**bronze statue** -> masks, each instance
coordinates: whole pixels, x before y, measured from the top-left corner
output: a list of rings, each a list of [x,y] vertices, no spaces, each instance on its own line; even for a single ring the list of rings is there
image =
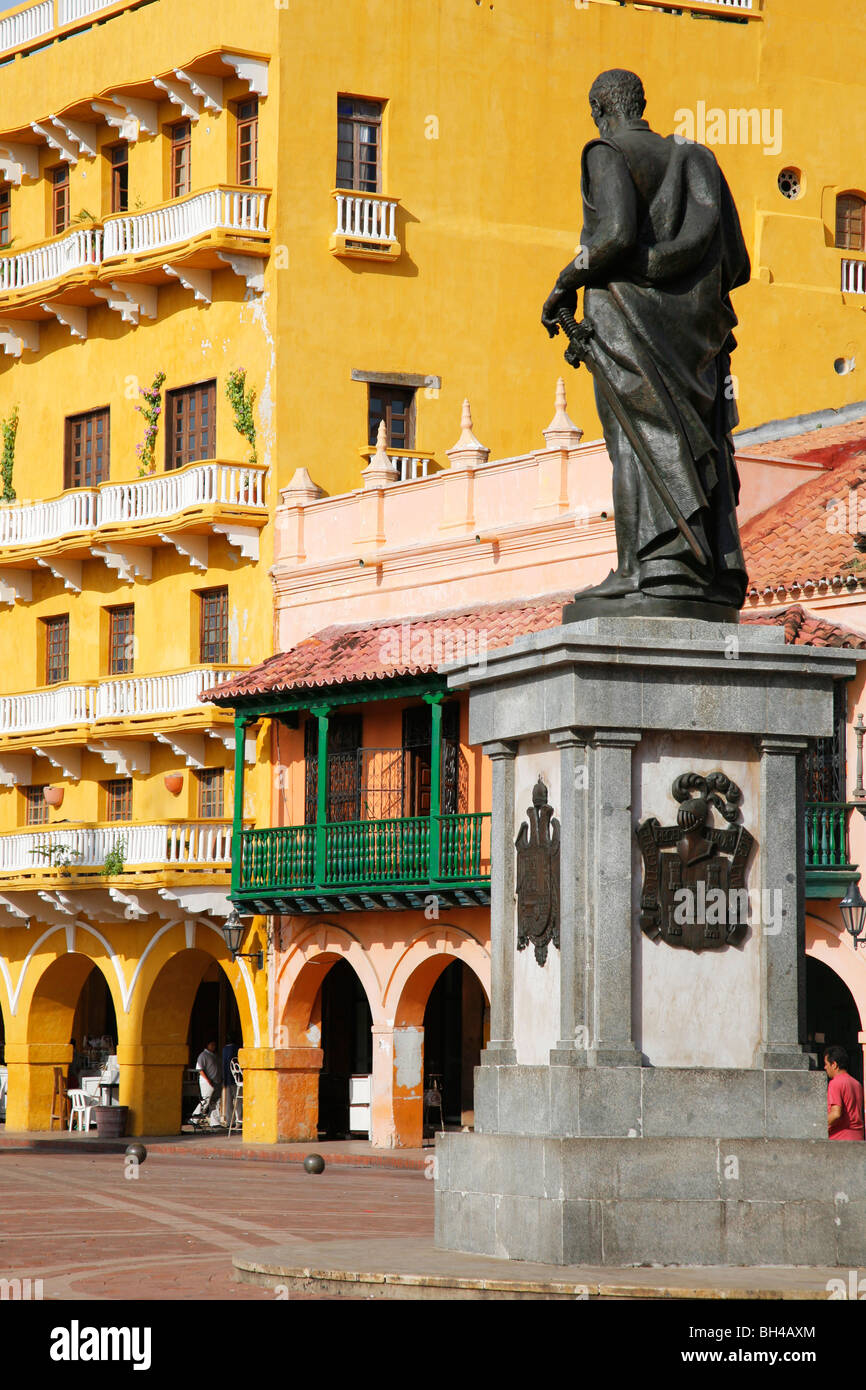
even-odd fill
[[[579,255],[564,268],[544,306],[541,320],[553,338],[561,327],[571,341],[565,357],[575,366],[584,361],[593,375],[598,410],[613,468],[613,493],[618,563],[606,581],[577,595],[564,611],[564,622],[601,614],[694,616],[736,621],[745,596],[746,576],[736,517],[739,484],[730,433],[738,421],[730,362],[736,321],[729,292],[749,280],[750,264],[732,196],[712,151],[678,136],[660,137],[642,118],[646,100],[639,76],[624,70],[610,70],[597,77],[589,92],[591,113],[600,135],[585,146],[582,157],[583,225]],[[577,289],[584,287],[584,319],[575,323]]]

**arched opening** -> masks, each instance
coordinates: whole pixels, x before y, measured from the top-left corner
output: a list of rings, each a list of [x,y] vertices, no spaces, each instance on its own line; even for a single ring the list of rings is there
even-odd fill
[[[436,1088],[441,1092],[443,1117],[446,1125],[471,1126],[474,1122],[473,1095],[474,1069],[480,1062],[480,1054],[489,1030],[489,1009],[485,993],[476,975],[463,961],[453,960],[441,973],[431,989],[424,1013],[424,1093]],[[430,1114],[428,1105],[425,1116],[426,1129],[438,1127],[438,1113]]]
[[[820,960],[806,956],[806,999],[807,1041],[817,1053],[822,1064],[825,1047],[833,1044],[843,1046],[849,1054],[849,1072],[863,1083],[863,1051],[857,1037],[861,1027],[859,1012],[852,993],[838,974]]]
[[[242,1020],[236,995],[221,963],[206,952],[195,948],[182,950],[165,963],[150,988],[142,1019],[142,1048],[144,1059],[141,1069],[139,1103],[146,1118],[139,1121],[138,1132],[177,1133],[201,1099],[195,1065],[197,1057],[212,1038],[216,1043],[219,1056],[229,1036],[242,1046],[243,1036]]]
[[[69,1084],[77,1084],[83,1076],[100,1077],[109,1057],[117,1054],[118,1034],[115,999],[108,979],[101,967],[88,956],[77,952],[65,952],[54,959],[41,974],[35,987],[27,1016],[27,1043],[38,1050],[38,1060],[15,1069],[9,1109],[26,1118],[25,1127],[35,1129],[49,1129],[58,1075]],[[112,1099],[119,1100],[118,1090],[111,1090]]]
[[[849,191],[836,196],[835,244],[837,248],[860,252],[866,249],[866,201],[859,192]]]
[[[82,985],[72,1023],[71,1038],[75,1054],[73,1060],[79,1075],[100,1073],[106,1065],[108,1057],[117,1053],[118,1028],[114,1004],[106,978],[97,967],[93,966]]]
[[[363,1103],[350,1115],[350,1084],[353,1077],[370,1077],[372,1072],[372,1016],[367,996],[359,977],[346,960],[341,958],[330,968],[322,981],[312,1012],[311,1026],[321,1029],[322,1067],[319,1076],[318,1130],[322,1137],[333,1139],[366,1132],[360,1125],[367,1120]],[[358,1088],[358,1097],[365,1092]]]

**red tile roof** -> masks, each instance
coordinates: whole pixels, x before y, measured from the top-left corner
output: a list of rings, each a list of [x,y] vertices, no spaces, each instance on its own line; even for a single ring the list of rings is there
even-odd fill
[[[854,546],[862,508],[863,524],[866,531],[866,419],[852,424],[776,442],[773,446],[778,456],[802,458],[826,452],[818,445],[816,436],[847,434],[846,441],[832,440],[833,462],[827,472],[806,482],[742,527],[742,539],[751,589],[759,593],[767,589],[783,590],[837,580],[852,582],[848,586],[856,589],[861,572],[866,579],[866,560]],[[855,493],[852,513],[850,499]]]
[[[560,593],[533,600],[504,603],[411,618],[404,621],[328,627],[230,681],[219,684],[199,697],[204,701],[233,704],[237,699],[385,680],[432,672],[449,660],[483,658],[484,651],[508,645],[519,635],[549,629],[560,624],[563,603],[571,599],[572,593]],[[842,647],[866,647],[866,636],[809,614],[802,607],[792,606],[771,614],[742,613],[743,623],[783,625],[788,644]]]
[[[331,626],[300,642],[296,647],[275,656],[230,681],[223,682],[206,695],[208,700],[229,701],[240,696],[251,697],[307,688],[322,688],[353,683],[385,680],[433,672],[447,660],[472,659],[490,649],[509,645],[517,636],[555,626],[561,621],[562,605],[574,596],[569,592],[536,599],[496,604],[411,618],[358,625]]]

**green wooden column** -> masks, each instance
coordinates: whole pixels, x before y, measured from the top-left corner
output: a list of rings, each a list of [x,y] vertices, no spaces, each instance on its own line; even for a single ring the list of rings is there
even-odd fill
[[[441,764],[442,742],[442,701],[445,695],[441,692],[424,695],[424,700],[431,705],[431,765],[429,877],[435,881],[439,879],[441,871]]]
[[[315,846],[315,866],[314,875],[316,885],[324,885],[326,876],[326,839],[328,771],[327,758],[330,705],[326,703],[310,707],[310,713],[316,716],[318,723],[317,780],[317,800]]]
[[[244,771],[245,731],[250,719],[236,714],[234,722],[235,747],[234,770],[234,797],[231,884],[230,897],[234,898],[242,887],[241,879],[244,789]]]

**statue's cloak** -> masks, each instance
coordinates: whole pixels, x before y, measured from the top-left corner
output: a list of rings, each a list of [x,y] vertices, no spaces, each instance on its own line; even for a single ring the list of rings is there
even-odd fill
[[[742,606],[747,578],[735,519],[739,484],[730,436],[738,421],[730,359],[736,322],[729,292],[749,279],[750,264],[733,198],[713,153],[701,145],[653,133],[644,121],[634,121],[613,136],[590,142],[583,151],[583,237],[588,262],[584,314],[594,328],[598,360],[684,517],[690,521],[712,562],[701,568],[672,522],[668,511],[636,462],[633,450],[606,403],[597,392],[598,409],[615,464],[635,468],[638,492],[637,550],[642,590],[664,596],[690,596],[700,586],[705,598]],[[593,239],[603,237],[618,217],[610,184],[598,179],[594,188],[586,157],[601,144],[612,148],[625,160],[637,197],[637,238],[610,267],[593,277]]]

